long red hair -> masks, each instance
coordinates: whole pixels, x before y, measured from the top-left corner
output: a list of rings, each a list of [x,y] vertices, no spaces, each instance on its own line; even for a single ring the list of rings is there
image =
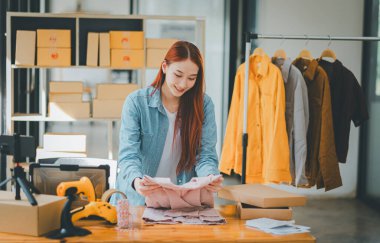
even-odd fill
[[[184,41],[178,41],[171,46],[166,55],[164,60],[169,65],[174,62],[184,61],[189,59],[199,67],[197,77],[194,86],[180,97],[180,102],[175,123],[175,135],[180,128],[181,138],[181,144],[182,150],[180,160],[176,169],[177,174],[183,171],[191,171],[196,162],[196,156],[200,149],[201,144],[202,126],[204,117],[203,104],[204,76],[203,59],[199,50],[194,44]],[[165,75],[163,71],[161,67],[152,85],[156,90],[161,88],[165,81]]]

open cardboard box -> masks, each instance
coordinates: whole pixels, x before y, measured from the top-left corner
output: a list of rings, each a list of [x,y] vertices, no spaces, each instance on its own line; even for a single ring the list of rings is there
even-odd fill
[[[31,206],[25,195],[21,193],[21,200],[15,200],[15,192],[4,191],[0,191],[0,231],[2,232],[23,234],[26,235],[39,236],[51,231],[60,228],[60,220],[61,214],[66,198],[62,197],[42,194],[38,195],[34,195],[38,203],[38,206]]]

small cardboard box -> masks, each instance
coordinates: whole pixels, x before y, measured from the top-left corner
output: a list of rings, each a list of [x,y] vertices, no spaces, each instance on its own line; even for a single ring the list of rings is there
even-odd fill
[[[87,50],[86,65],[89,66],[98,66],[98,59],[99,41],[99,33],[88,32],[87,46]]]
[[[142,31],[110,31],[110,45],[111,49],[133,49],[135,50],[140,49],[140,50],[144,48],[144,32]]]
[[[42,235],[46,233],[60,228],[60,218],[62,209],[67,198],[42,194],[34,195],[37,201],[38,205],[34,206],[31,206],[25,195],[21,194],[21,200],[15,200],[15,192],[4,191],[0,191],[0,231],[3,232],[13,233],[36,236]]]
[[[100,33],[99,38],[100,43],[99,44],[99,66],[104,67],[109,67],[110,65],[110,37],[109,33]]]
[[[75,158],[87,157],[87,154],[85,153],[73,152],[66,152],[52,151],[48,151],[43,148],[37,148],[36,153],[36,161],[38,162],[39,159],[56,158],[62,158],[66,157]]]
[[[147,49],[147,56],[146,67],[151,68],[160,68],[163,61],[167,53],[167,49]]]
[[[239,217],[243,220],[259,218],[269,218],[279,220],[291,220],[292,218],[292,209],[288,207],[278,208],[262,208],[246,204],[243,204],[239,202],[237,205],[237,210]]]
[[[71,30],[67,29],[37,29],[37,47],[51,47],[70,48],[71,46]]]
[[[83,92],[83,83],[79,81],[51,81],[49,84],[49,92],[52,93],[61,93],[59,94],[68,93],[78,93],[82,94]]]
[[[96,118],[120,118],[121,116],[124,100],[102,100],[94,99],[93,102],[93,117]]]
[[[90,103],[88,102],[76,102],[78,103],[72,102],[49,102],[49,117],[57,119],[69,119],[67,120],[76,119],[80,119],[89,118],[90,116]]]
[[[151,49],[164,49],[168,50],[174,43],[178,41],[177,39],[172,39],[154,38],[147,38],[146,41],[146,48]]]
[[[82,102],[82,94],[80,93],[49,93],[49,101],[52,102]]]
[[[39,47],[37,50],[37,65],[40,66],[53,66],[58,67],[71,66],[71,48],[43,48]]]
[[[16,53],[15,64],[23,66],[23,65],[27,66],[31,66],[35,65],[35,56],[36,32],[34,31],[25,31],[17,30],[16,35]]]
[[[269,186],[264,185],[260,184],[244,184],[242,185],[226,186],[221,189],[218,193],[218,197],[243,203],[263,208],[289,207],[298,206],[304,206],[306,203],[306,196],[299,195],[281,190],[276,189]]]
[[[43,139],[44,149],[45,151],[68,152],[80,152],[85,153],[86,151],[86,135],[84,134],[68,133],[47,133],[43,135]]]
[[[119,99],[124,101],[127,96],[131,93],[139,88],[140,87],[136,84],[97,84],[96,89],[97,90],[96,97],[99,100],[119,100]]]
[[[130,50],[116,49],[112,49],[111,52],[111,66],[117,68],[124,68],[128,69],[129,68],[133,69],[136,68],[143,68],[144,66],[145,59],[144,58],[144,51],[142,50]]]

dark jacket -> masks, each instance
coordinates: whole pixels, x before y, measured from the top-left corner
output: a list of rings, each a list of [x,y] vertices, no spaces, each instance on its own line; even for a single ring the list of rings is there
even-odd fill
[[[328,75],[331,92],[331,96],[333,120],[336,151],[339,163],[340,162],[345,164],[348,150],[351,119],[356,127],[360,125],[369,118],[366,102],[363,92],[358,82],[353,73],[349,70],[338,60],[332,63],[325,60],[319,59],[318,61],[320,65]]]

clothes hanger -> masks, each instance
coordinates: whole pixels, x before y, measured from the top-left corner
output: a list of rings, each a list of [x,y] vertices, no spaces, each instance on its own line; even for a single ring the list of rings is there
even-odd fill
[[[302,49],[298,56],[297,57],[297,58],[301,58],[309,60],[312,60],[313,58],[310,51],[305,48],[303,49]],[[308,37],[305,45],[306,47],[309,40],[308,39]],[[305,36],[307,37],[306,34]]]
[[[286,59],[287,56],[285,51],[283,50],[285,49],[280,49],[276,50],[273,56],[273,57],[277,58]],[[281,47],[284,41],[284,38],[283,38],[281,43],[280,45]]]
[[[259,47],[255,48],[255,49],[252,55],[255,56],[264,56],[265,54],[265,52],[262,48]]]
[[[329,35],[330,40],[327,48],[321,53],[320,58],[320,59],[324,59],[327,60],[324,58],[328,58],[329,61],[330,57],[333,61],[331,62],[335,62],[337,58],[336,59],[336,55],[334,51],[329,48],[329,47],[331,43],[331,36]]]
[[[278,58],[286,59],[286,53],[283,49],[279,49],[277,50],[276,50],[273,57]]]

